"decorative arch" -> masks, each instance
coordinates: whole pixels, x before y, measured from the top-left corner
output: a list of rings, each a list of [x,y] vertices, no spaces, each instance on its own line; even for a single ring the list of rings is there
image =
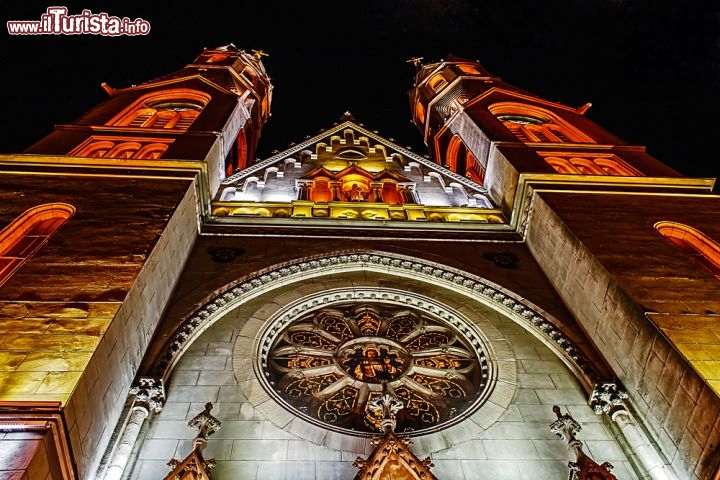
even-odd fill
[[[242,170],[250,166],[249,152],[245,129],[241,128],[236,138],[235,155],[235,163],[233,166],[232,162],[228,162],[226,174],[228,176],[232,175],[236,171]]]
[[[32,256],[46,243],[56,230],[62,226],[75,212],[75,207],[69,204],[61,203],[52,203],[35,206],[25,211],[0,232],[0,287]]]
[[[610,175],[625,176],[644,176],[641,172],[619,159],[615,158],[599,157],[592,160]]]
[[[160,159],[167,149],[170,144],[158,141],[149,141],[145,138],[140,141],[123,141],[117,142],[113,139],[99,139],[95,137],[90,139],[67,155],[95,158],[147,159]]]
[[[471,75],[480,75],[481,73],[474,66],[466,64],[457,64],[458,69],[464,74]]]
[[[141,97],[107,123],[108,126],[129,127],[154,128],[186,130],[190,126],[210,100],[211,96],[203,92],[189,89],[172,89],[149,93]]]
[[[464,152],[466,148],[462,140],[459,135],[453,135],[448,144],[445,157],[445,163],[449,169],[457,173],[462,174],[463,172],[458,170],[459,165],[460,166],[464,167],[464,159],[459,159],[461,150]]]
[[[582,174],[591,175],[605,175],[608,173],[596,164],[590,159],[574,157],[569,160]]]
[[[381,182],[382,186],[380,195],[382,202],[392,205],[401,205],[405,203],[402,197],[399,192],[397,182],[390,180],[386,180]]]
[[[105,157],[110,150],[115,146],[115,143],[111,141],[97,141],[89,144],[81,150],[76,153],[71,153],[71,155],[88,157],[95,158],[100,158]]]
[[[521,296],[478,276],[443,265],[403,255],[372,251],[349,251],[308,259],[303,259],[274,266],[256,274],[242,278],[228,285],[213,298],[183,321],[176,334],[168,340],[153,367],[152,375],[167,380],[180,357],[196,338],[211,325],[232,309],[258,296],[290,283],[299,282],[312,278],[358,271],[395,275],[431,285],[469,297],[507,316],[545,343],[568,367],[589,392],[601,377],[592,364],[578,348],[555,327],[558,323],[544,311]]]
[[[520,141],[533,143],[537,142],[544,143],[597,143],[593,139],[576,128],[556,114],[549,110],[537,106],[514,102],[500,102],[489,106],[489,110]]]
[[[441,73],[437,73],[428,79],[427,84],[434,92],[438,92],[444,88],[448,84],[447,80],[443,77]]]
[[[592,156],[584,156],[568,155],[558,156],[557,154],[548,152],[540,152],[545,161],[559,173],[568,174],[604,175],[617,176],[644,176],[641,172],[631,166],[613,154],[602,156],[595,154]]]
[[[425,123],[425,110],[423,105],[421,101],[417,101],[414,103],[415,109],[415,117],[418,122],[422,125]]]
[[[312,185],[310,193],[310,200],[314,202],[318,202],[327,203],[333,201],[333,194],[332,189],[330,183],[330,179],[326,177],[316,177]]]
[[[135,158],[142,159],[160,159],[167,149],[169,145],[162,143],[152,143],[143,146],[139,149],[135,155]]]
[[[467,146],[459,135],[455,134],[451,139],[448,145],[445,158],[445,162],[451,170],[470,179],[479,184],[484,184],[485,168]]]
[[[720,280],[720,245],[702,232],[694,228],[684,224],[668,221],[660,221],[653,226],[658,232],[680,249],[686,253],[695,261],[711,272],[716,278]]]
[[[106,155],[107,157],[116,158],[132,158],[138,151],[142,146],[139,142],[121,142],[111,149]]]

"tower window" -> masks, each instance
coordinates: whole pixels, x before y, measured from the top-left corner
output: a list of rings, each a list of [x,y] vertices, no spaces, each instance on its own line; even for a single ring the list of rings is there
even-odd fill
[[[567,122],[554,113],[550,111],[531,105],[509,102],[503,102],[489,106],[490,111],[520,142],[535,143],[596,143],[595,141]]]
[[[36,206],[24,212],[0,232],[0,286],[4,284],[20,267],[46,243],[56,230],[62,226],[74,213],[75,209],[72,205],[61,203],[50,203]]]
[[[668,221],[662,221],[655,224],[654,227],[657,231],[690,257],[720,280],[720,245],[703,233],[696,229],[687,225]]]
[[[454,135],[448,145],[445,156],[445,164],[453,171],[482,185],[484,182],[485,172],[485,168],[478,160],[472,152],[466,146],[459,135]]]
[[[242,76],[252,84],[256,81],[257,77],[257,75],[251,68],[247,67],[246,66],[241,73],[241,77]]]
[[[472,75],[479,75],[480,73],[476,68],[470,65],[464,64],[458,64],[457,66],[462,73]]]
[[[210,97],[206,93],[186,90],[181,90],[157,92],[144,96],[109,122],[108,125],[124,127],[147,128],[187,130],[209,101]]]
[[[138,142],[132,141],[123,141],[124,139],[112,137],[91,137],[66,155],[71,156],[98,158],[114,158],[137,159],[158,159],[162,157],[171,142],[166,139],[142,139]]]
[[[546,162],[552,166],[558,173],[567,174],[585,174],[600,175],[623,176],[643,176],[642,173],[615,155],[613,154],[595,154],[591,156],[586,154],[582,156],[559,156],[554,152],[540,152]]]
[[[429,79],[428,84],[433,91],[438,92],[447,84],[447,80],[439,74],[437,74]]]
[[[547,120],[529,116],[523,115],[498,115],[497,118],[505,123],[509,123],[523,125],[541,125],[549,122]]]

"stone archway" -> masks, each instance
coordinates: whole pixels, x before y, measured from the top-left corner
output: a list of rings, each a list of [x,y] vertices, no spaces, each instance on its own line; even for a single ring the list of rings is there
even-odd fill
[[[151,419],[139,457],[129,478],[149,478],[165,471],[168,456],[182,457],[189,451],[192,432],[187,429],[187,419],[206,402],[213,402],[222,426],[208,444],[207,455],[218,460],[218,477],[265,478],[284,474],[285,469],[307,469],[302,478],[353,478],[353,459],[371,452],[371,437],[329,429],[283,404],[261,381],[263,355],[275,348],[277,335],[296,320],[308,321],[308,314],[351,301],[372,305],[404,307],[428,318],[435,328],[443,323],[464,334],[466,345],[477,344],[491,366],[492,387],[479,395],[480,399],[457,420],[412,438],[414,452],[419,456],[431,455],[438,466],[438,478],[467,478],[454,475],[464,468],[458,458],[489,468],[500,468],[508,475],[519,474],[519,463],[501,456],[508,447],[523,449],[516,454],[542,457],[525,459],[532,468],[550,468],[558,475],[568,471],[566,444],[555,439],[548,428],[553,410],[537,398],[549,394],[582,414],[586,420],[593,416],[582,384],[592,378],[592,369],[584,369],[582,359],[539,310],[496,284],[441,265],[377,252],[354,252],[297,261],[270,269],[231,285],[189,319],[183,331],[169,343],[164,371],[168,396],[164,409]],[[376,334],[367,334],[362,342],[377,343]],[[551,450],[538,455],[534,443]],[[604,441],[607,434],[597,431],[597,440]],[[406,339],[395,342],[408,351]],[[357,336],[341,344],[354,346]],[[621,468],[630,464],[623,458]]]
[[[601,380],[593,365],[584,355],[556,326],[558,322],[541,309],[519,295],[481,277],[440,264],[393,253],[372,251],[353,251],[301,259],[266,269],[251,277],[230,285],[188,318],[175,336],[168,341],[159,360],[154,367],[153,377],[166,379],[171,372],[173,365],[195,338],[219,318],[242,303],[280,286],[320,277],[327,277],[348,272],[389,273],[425,284],[430,288],[453,291],[471,300],[487,306],[511,319],[541,340],[568,366],[588,392]]]

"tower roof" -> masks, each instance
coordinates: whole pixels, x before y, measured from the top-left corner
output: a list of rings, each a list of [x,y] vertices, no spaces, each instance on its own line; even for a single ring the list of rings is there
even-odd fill
[[[241,94],[250,87],[256,87],[258,83],[267,88],[271,88],[270,80],[262,61],[262,57],[269,55],[261,50],[253,50],[249,53],[236,47],[233,43],[211,49],[205,48],[201,54],[197,56],[193,62],[178,70],[142,83],[142,85],[173,79],[199,75],[236,94]]]

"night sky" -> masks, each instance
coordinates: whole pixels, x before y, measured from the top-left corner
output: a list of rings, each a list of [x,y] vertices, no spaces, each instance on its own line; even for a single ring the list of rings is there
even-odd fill
[[[10,35],[4,26],[0,46],[4,78],[0,97],[5,119],[0,137],[0,153],[17,153],[49,133],[55,124],[70,122],[107,97],[100,84],[106,82],[118,90],[182,68],[204,49],[230,44],[244,50],[260,49],[270,54],[262,59],[274,86],[272,113],[259,144],[259,158],[333,125],[348,110],[360,124],[424,155],[427,150],[416,127],[411,124],[407,92],[412,86],[414,67],[407,61],[416,56],[433,63],[453,54],[479,61],[493,74],[522,89],[572,107],[593,103],[585,115],[631,144],[645,146],[650,154],[686,176],[720,177],[720,154],[709,147],[720,135],[720,3],[699,1],[684,2],[616,0],[411,1],[399,0],[364,1],[326,2],[269,1],[201,2],[188,6],[180,2],[77,2],[69,3],[11,2],[0,0],[3,23],[10,20],[38,20],[49,6],[66,6],[71,14],[79,14],[85,9],[114,16],[145,19],[152,27],[148,35],[109,37],[88,34],[30,36]]]

